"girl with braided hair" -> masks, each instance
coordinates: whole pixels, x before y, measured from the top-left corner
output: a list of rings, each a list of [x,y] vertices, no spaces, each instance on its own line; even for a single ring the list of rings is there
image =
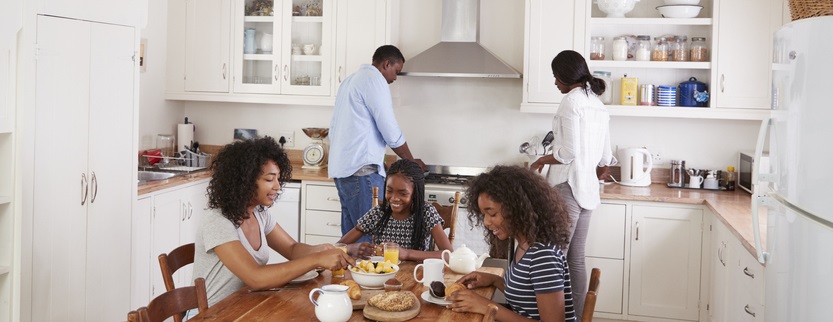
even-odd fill
[[[567,252],[574,297],[576,319],[580,320],[588,284],[585,265],[585,247],[591,213],[600,203],[599,186],[597,168],[603,168],[599,173],[605,174],[607,166],[618,163],[612,154],[610,143],[609,123],[610,117],[606,108],[597,96],[606,90],[604,81],[592,76],[582,55],[574,51],[566,50],[559,53],[553,60],[551,66],[555,79],[555,85],[564,96],[553,120],[553,131],[554,137],[552,154],[545,155],[534,162],[530,167],[540,173],[546,164],[551,164],[547,177],[549,183],[555,187],[563,199],[571,220],[570,232],[571,236]]]
[[[392,164],[388,170],[384,188],[384,200],[380,205],[370,210],[359,219],[357,225],[341,238],[340,243],[354,243],[366,234],[371,235],[376,243],[393,242],[400,245],[399,260],[410,260],[421,261],[428,258],[439,258],[443,249],[453,250],[451,244],[442,227],[443,221],[434,207],[430,204],[425,203],[425,191],[424,172],[418,163],[408,159],[400,159]],[[374,245],[364,242],[358,245],[359,253],[366,255],[374,249]],[[435,240],[439,250],[435,251],[431,250],[431,237]]]

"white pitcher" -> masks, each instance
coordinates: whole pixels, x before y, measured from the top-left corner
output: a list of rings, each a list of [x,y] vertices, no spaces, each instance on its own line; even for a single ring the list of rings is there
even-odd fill
[[[349,287],[342,285],[331,284],[325,285],[320,288],[313,289],[309,294],[309,299],[315,306],[315,314],[318,319],[323,322],[344,322],[349,320],[352,314],[352,303],[346,292]],[[316,300],[313,297],[315,293],[321,293]]]
[[[260,49],[265,53],[271,53],[273,49],[273,35],[269,33],[263,32],[262,31],[260,38]]]

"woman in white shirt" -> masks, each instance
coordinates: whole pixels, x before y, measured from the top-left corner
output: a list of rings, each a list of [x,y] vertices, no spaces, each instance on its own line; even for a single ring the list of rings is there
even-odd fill
[[[588,284],[585,265],[585,246],[592,210],[596,208],[600,202],[598,178],[596,172],[597,167],[605,167],[616,164],[610,145],[609,122],[609,113],[598,97],[606,90],[604,81],[592,76],[582,55],[572,50],[566,50],[559,53],[553,60],[551,66],[557,87],[564,96],[553,120],[553,152],[538,159],[531,165],[531,169],[541,172],[545,164],[551,164],[547,179],[559,192],[570,215],[572,232],[567,252],[576,316],[580,322]]]

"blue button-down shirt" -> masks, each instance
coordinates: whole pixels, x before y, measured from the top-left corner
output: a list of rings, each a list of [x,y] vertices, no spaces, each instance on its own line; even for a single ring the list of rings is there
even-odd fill
[[[361,66],[358,70],[346,78],[339,88],[336,98],[329,134],[330,140],[328,177],[333,178],[344,178],[352,175],[363,166],[377,164],[380,175],[385,175],[383,163],[386,146],[396,148],[405,144],[406,140],[398,125],[393,112],[392,100],[388,83],[379,70],[374,65],[366,64]]]

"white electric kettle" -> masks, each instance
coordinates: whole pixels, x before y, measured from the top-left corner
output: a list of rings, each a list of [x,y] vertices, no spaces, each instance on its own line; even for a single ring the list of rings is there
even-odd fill
[[[631,147],[618,150],[618,160],[621,167],[621,179],[617,183],[628,186],[649,186],[651,183],[652,159],[650,152],[644,148]]]

